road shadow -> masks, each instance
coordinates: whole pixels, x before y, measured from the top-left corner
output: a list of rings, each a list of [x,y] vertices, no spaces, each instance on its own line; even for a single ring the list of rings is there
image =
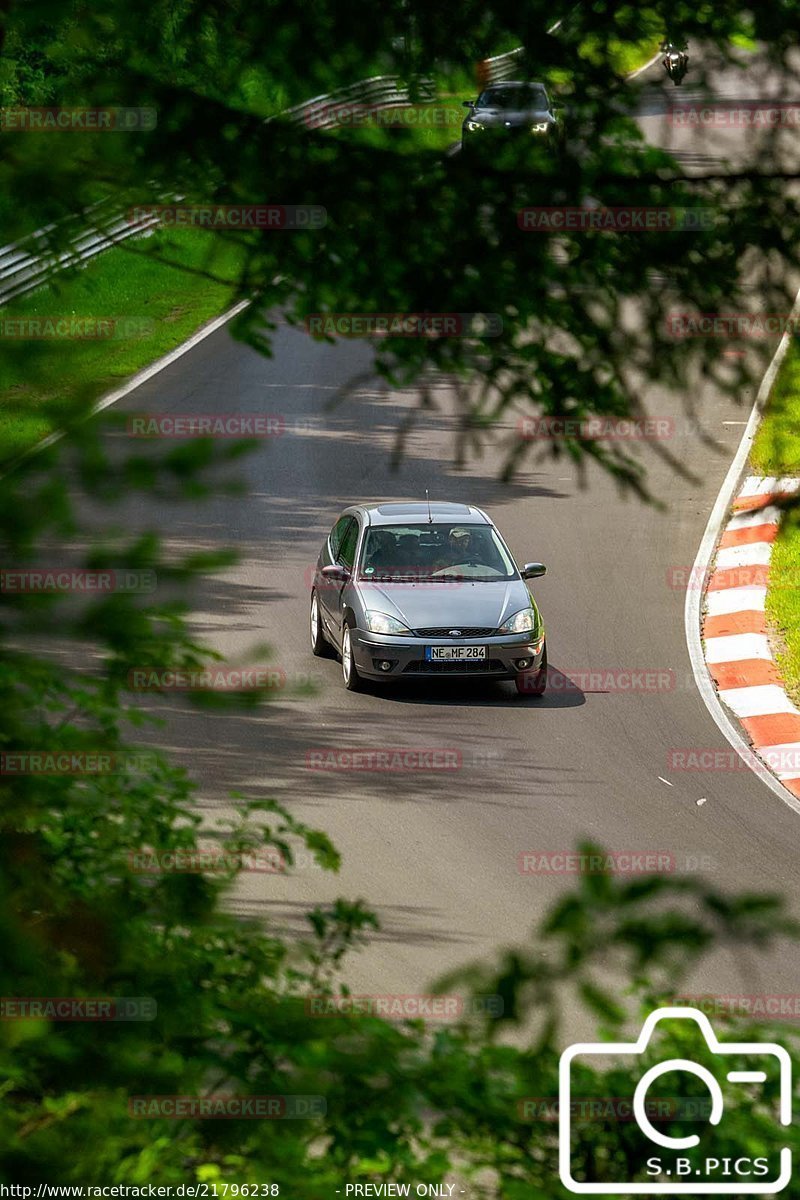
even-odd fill
[[[585,694],[578,685],[563,672],[551,666],[548,671],[548,687],[543,696],[519,694],[513,681],[485,680],[463,676],[449,678],[410,680],[383,685],[365,681],[364,691],[378,700],[459,708],[469,707],[551,709],[572,708],[586,704]]]

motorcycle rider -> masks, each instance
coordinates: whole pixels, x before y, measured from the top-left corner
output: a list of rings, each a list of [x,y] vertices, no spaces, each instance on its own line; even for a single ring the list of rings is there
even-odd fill
[[[667,35],[662,44],[661,49],[665,56],[663,60],[664,69],[676,85],[680,85],[688,70],[689,57],[686,53],[689,44],[684,39]]]

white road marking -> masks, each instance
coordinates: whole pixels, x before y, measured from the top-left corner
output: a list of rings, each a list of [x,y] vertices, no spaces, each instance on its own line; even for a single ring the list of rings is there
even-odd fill
[[[719,698],[740,718],[798,712],[780,685],[769,684],[719,690]],[[748,761],[752,761],[752,753]]]
[[[636,78],[647,70],[660,60],[663,52],[659,51],[649,61],[639,68],[628,74],[625,78],[628,79],[632,79]]]
[[[706,661],[710,664],[715,664],[740,661],[752,659],[771,660],[771,654],[767,637],[763,634],[746,633],[706,638]]]
[[[758,748],[754,748],[756,753],[781,779],[792,779],[800,777],[800,742],[792,742],[772,745]]]
[[[781,510],[775,505],[769,505],[755,511],[744,511],[735,515],[727,522],[726,529],[731,531],[771,524],[779,524],[781,517]]]
[[[663,777],[659,776],[657,778],[668,786],[673,787],[674,785],[669,781]]]
[[[241,301],[221,315],[203,326],[184,342],[136,374],[124,385],[97,401],[89,410],[82,419],[89,419],[115,404],[190,351],[197,345],[230,321],[242,311],[249,306],[250,301]],[[28,449],[9,465],[9,470],[13,469],[15,463],[21,462],[60,441],[64,435],[64,430],[56,430]]]
[[[750,497],[776,491],[776,477],[769,477],[751,476],[746,480],[739,493],[739,497]]]
[[[759,586],[753,585],[710,591],[706,593],[706,611],[709,616],[725,615],[741,611],[765,611],[766,586]]]
[[[771,558],[773,546],[771,542],[755,542],[739,546],[729,547],[721,549],[718,553],[716,565],[719,570],[742,566],[768,565]]]

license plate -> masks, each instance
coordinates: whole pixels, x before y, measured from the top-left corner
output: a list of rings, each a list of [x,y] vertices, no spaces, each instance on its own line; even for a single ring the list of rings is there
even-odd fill
[[[427,646],[425,652],[426,661],[473,661],[487,659],[487,648],[483,646]]]

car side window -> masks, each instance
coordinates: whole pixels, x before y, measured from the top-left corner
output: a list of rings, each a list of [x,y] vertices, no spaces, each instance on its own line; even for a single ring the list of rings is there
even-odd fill
[[[353,569],[356,548],[358,539],[359,530],[358,521],[353,517],[349,517],[349,524],[344,532],[341,540],[337,557],[338,562],[351,570]]]
[[[351,516],[347,515],[340,518],[334,526],[329,536],[330,547],[332,556],[334,561],[338,560],[339,550],[342,542],[342,538],[349,524],[353,519]]]

